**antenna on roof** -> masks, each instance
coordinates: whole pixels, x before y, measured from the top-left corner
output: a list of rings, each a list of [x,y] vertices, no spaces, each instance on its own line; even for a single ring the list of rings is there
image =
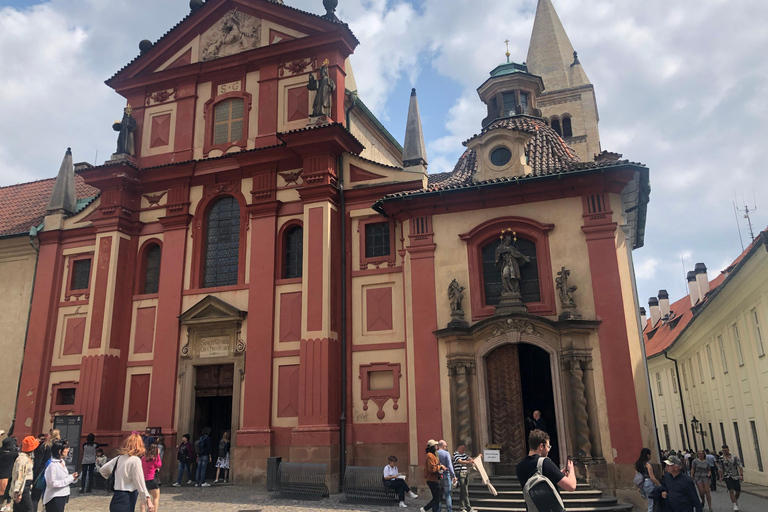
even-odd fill
[[[745,201],[742,194],[742,201],[745,205],[743,210],[738,208],[734,205],[735,209],[740,213],[742,213],[744,218],[747,219],[749,232],[752,243],[755,239],[753,228],[751,221],[750,214],[756,212],[756,201],[753,199],[755,205],[751,211]]]

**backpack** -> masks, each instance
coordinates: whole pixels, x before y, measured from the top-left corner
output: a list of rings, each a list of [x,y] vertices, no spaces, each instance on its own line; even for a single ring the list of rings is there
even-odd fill
[[[523,489],[523,493],[528,512],[565,512],[565,508],[562,500],[554,485],[542,472],[543,464],[546,457],[540,457],[538,460],[536,473],[528,479]]]
[[[645,477],[642,473],[638,472],[637,472],[635,476],[634,475],[633,483],[635,487],[642,490],[644,485]]]
[[[45,478],[45,472],[50,464],[52,459],[49,459],[46,463],[44,468],[42,472],[38,476],[33,485],[35,489],[40,490],[46,490],[47,484]]]
[[[194,443],[194,450],[196,455],[200,455],[203,448],[202,445],[202,438],[198,438]]]

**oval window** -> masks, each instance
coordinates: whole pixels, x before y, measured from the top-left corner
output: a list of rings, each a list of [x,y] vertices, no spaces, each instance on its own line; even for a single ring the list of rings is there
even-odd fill
[[[501,146],[492,151],[490,157],[491,162],[494,166],[501,167],[507,164],[511,160],[512,156],[511,151],[507,147]]]

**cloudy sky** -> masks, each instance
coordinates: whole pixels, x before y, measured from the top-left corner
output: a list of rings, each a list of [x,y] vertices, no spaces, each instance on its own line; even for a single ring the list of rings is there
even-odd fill
[[[686,293],[681,256],[688,271],[699,260],[708,265],[711,279],[742,251],[732,201],[759,207],[752,218],[757,231],[768,224],[768,168],[768,59],[767,2],[763,0],[554,0],[555,6],[597,94],[602,147],[650,166],[652,190],[644,248],[634,251],[641,305],[660,288],[668,289],[673,301]],[[188,12],[188,0],[0,0],[0,186],[54,176],[67,146],[72,146],[76,161],[101,162],[114,151],[115,137],[110,124],[120,116],[124,102],[102,82],[136,55],[140,39],[156,40]],[[475,90],[504,58],[504,39],[509,39],[513,61],[525,60],[537,0],[339,0],[338,15],[349,24],[362,43],[352,58],[361,97],[396,137],[402,141],[410,87],[417,87],[432,173],[450,170],[463,149],[460,143],[478,131],[485,112]],[[289,5],[320,14],[324,12],[321,0],[285,0]],[[739,220],[745,246],[750,240],[744,219]]]

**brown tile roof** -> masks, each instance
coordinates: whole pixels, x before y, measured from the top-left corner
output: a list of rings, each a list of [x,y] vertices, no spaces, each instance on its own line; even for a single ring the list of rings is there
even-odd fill
[[[45,215],[45,208],[48,203],[56,178],[52,178],[38,181],[8,186],[0,188],[0,237],[24,234],[28,233],[31,227],[40,225]],[[76,172],[75,177],[76,192],[78,200],[90,198],[99,195],[99,190],[85,183],[83,179]]]
[[[708,304],[715,295],[719,293],[719,289],[734,272],[737,266],[755,249],[756,245],[768,238],[768,228],[763,233],[722,272],[709,282],[710,290],[705,296],[703,301],[699,301],[695,306],[691,307],[689,295],[685,296],[670,305],[670,318],[665,322],[659,320],[656,326],[651,326],[650,318],[644,327],[643,334],[646,350],[646,358],[658,355],[670,348],[691,322]]]

